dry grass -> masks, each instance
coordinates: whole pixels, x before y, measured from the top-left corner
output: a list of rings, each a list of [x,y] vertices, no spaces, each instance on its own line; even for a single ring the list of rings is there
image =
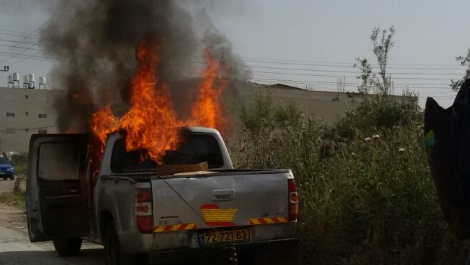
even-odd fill
[[[390,102],[382,98],[372,102],[365,102],[356,110],[350,113],[334,128],[328,128],[313,117],[304,116],[294,107],[284,108],[274,107],[269,99],[261,98],[242,111],[240,117],[244,130],[236,143],[232,145],[232,156],[237,166],[247,168],[291,168],[299,184],[301,195],[301,213],[299,228],[300,245],[292,249],[297,264],[391,264],[464,264],[469,246],[456,240],[447,227],[441,215],[423,147],[420,110],[415,104]],[[284,263],[292,262],[291,258]]]
[[[23,209],[25,209],[25,196],[23,193],[7,192],[8,193],[4,193],[0,194],[0,203],[1,203],[16,207]]]

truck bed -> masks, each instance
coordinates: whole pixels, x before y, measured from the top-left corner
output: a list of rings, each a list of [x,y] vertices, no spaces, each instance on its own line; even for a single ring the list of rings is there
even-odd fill
[[[151,189],[154,231],[152,238],[153,243],[159,250],[185,247],[196,248],[214,243],[212,238],[209,244],[203,244],[207,239],[200,238],[213,232],[224,232],[230,237],[238,236],[243,237],[238,243],[253,243],[294,237],[295,224],[289,222],[288,179],[293,178],[290,170],[279,169],[274,170],[217,170],[181,173],[157,177],[155,173],[147,172],[138,174],[122,174],[104,177],[110,179],[132,179],[138,189]],[[120,185],[115,181],[105,181],[110,185]],[[119,181],[124,185],[129,181]],[[115,191],[122,190],[117,188],[110,188]],[[220,236],[214,240],[221,240]],[[131,244],[127,247],[132,248]]]

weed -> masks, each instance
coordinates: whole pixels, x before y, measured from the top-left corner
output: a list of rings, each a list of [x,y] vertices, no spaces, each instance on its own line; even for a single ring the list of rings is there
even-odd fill
[[[298,236],[301,244],[294,249],[297,264],[463,264],[469,246],[461,243],[451,234],[441,215],[422,143],[422,114],[415,101],[394,101],[385,96],[363,101],[357,109],[349,113],[332,128],[327,127],[314,117],[304,115],[293,105],[286,108],[275,106],[269,98],[257,98],[251,105],[243,107],[239,123],[244,129],[235,143],[231,145],[232,156],[237,167],[248,168],[291,168],[299,185],[301,194],[301,208]],[[286,260],[280,264],[291,262]]]
[[[5,192],[7,193],[1,193],[0,196],[0,203],[4,203],[5,204],[23,209],[25,209],[26,205],[25,198],[25,194],[21,193],[9,192]]]
[[[27,173],[27,162],[28,154],[26,153],[18,153],[20,154],[16,154],[11,157],[11,161],[14,163],[15,173],[17,174],[26,175]]]

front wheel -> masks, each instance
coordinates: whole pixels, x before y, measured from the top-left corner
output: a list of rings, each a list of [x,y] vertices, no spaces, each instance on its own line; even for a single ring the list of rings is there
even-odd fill
[[[53,242],[56,252],[61,256],[75,256],[79,254],[81,247],[82,243],[82,239],[80,238],[66,238],[62,239],[57,239],[53,240]]]
[[[145,259],[149,256],[141,254],[133,254],[124,252],[121,248],[114,223],[115,222],[111,221],[106,225],[106,229],[104,235],[104,247],[106,263],[108,265],[138,265],[136,264],[143,265],[149,261]]]

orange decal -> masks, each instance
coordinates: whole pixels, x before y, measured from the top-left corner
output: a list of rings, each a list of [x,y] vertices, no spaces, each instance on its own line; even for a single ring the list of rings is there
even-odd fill
[[[238,209],[234,208],[226,209],[222,209],[217,205],[203,205],[200,209],[201,212],[207,225],[212,226],[236,226],[233,222],[235,215],[238,210]]]
[[[197,228],[197,225],[195,224],[176,224],[174,225],[169,225],[157,226],[154,228],[154,232],[168,232],[181,231],[192,230]]]
[[[272,224],[287,223],[288,221],[288,217],[268,217],[264,218],[256,218],[250,219],[250,224],[253,225],[265,225]]]

